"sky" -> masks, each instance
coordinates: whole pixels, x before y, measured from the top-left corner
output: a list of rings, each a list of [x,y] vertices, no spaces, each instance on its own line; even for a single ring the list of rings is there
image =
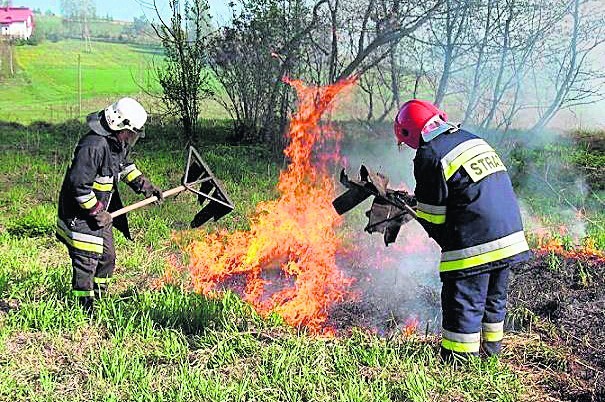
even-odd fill
[[[142,6],[140,1],[135,0],[95,0],[98,15],[103,16],[108,15],[118,20],[132,21],[134,17],[139,17],[144,14],[151,20],[155,15],[154,10]],[[12,0],[13,6],[25,6],[34,9],[38,8],[43,12],[50,10],[56,14],[60,14],[60,0]],[[228,0],[209,0],[210,12],[216,22],[220,24],[225,22],[229,16],[229,11],[227,5]],[[157,0],[158,4],[167,4],[168,0]],[[148,3],[152,0],[146,0]]]

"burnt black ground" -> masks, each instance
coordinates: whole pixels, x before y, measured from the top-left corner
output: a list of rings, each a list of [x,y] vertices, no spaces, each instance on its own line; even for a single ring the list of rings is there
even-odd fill
[[[570,350],[568,372],[573,377],[588,385],[585,393],[566,394],[563,389],[561,394],[565,400],[588,401],[605,401],[605,261],[594,258],[568,259],[547,254],[536,254],[528,264],[515,268],[511,277],[509,294],[510,320],[516,329],[529,330],[531,319],[520,319],[513,312],[528,309],[534,317],[545,322],[546,326],[535,325],[533,330],[541,331],[549,344]]]

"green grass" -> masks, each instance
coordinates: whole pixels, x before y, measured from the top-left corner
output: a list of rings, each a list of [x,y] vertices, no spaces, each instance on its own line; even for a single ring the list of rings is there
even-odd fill
[[[522,201],[528,217],[539,218],[526,220],[526,226],[531,230],[550,231],[556,237],[560,237],[565,247],[570,247],[588,238],[592,239],[599,249],[605,250],[605,149],[602,144],[605,140],[605,132],[601,131],[572,133],[569,137],[558,138],[547,144],[527,146],[523,145],[517,146],[508,157],[509,170],[517,193]]]
[[[63,40],[57,42],[45,41],[35,46],[24,45],[15,47],[17,71],[13,78],[0,78],[0,120],[19,123],[44,122],[60,123],[72,119],[82,119],[89,113],[103,108],[122,96],[132,96],[141,101],[155,119],[161,118],[164,111],[159,105],[158,97],[161,93],[161,87],[156,81],[152,66],[163,63],[162,50],[159,46],[121,43],[92,42],[92,52],[87,52],[83,41],[77,40]],[[228,114],[215,101],[203,100],[200,107],[200,117],[227,118]],[[81,59],[82,89],[82,109],[80,114],[78,90],[78,54]]]
[[[17,72],[15,77],[7,79],[2,83],[2,95],[0,99],[0,120],[27,122],[39,120],[58,121],[78,116],[78,54],[81,58],[83,114],[96,109],[99,102],[103,105],[116,97],[140,94],[145,91],[158,93],[160,89],[148,68],[148,63],[153,59],[160,63],[161,56],[148,53],[148,49],[137,45],[96,42],[92,43],[93,52],[87,52],[83,42],[78,40],[67,40],[54,43],[46,41],[36,46],[16,46],[16,54]]]
[[[437,340],[432,337],[394,337],[387,339],[359,331],[341,338],[318,338],[285,326],[277,316],[262,319],[233,293],[212,300],[171,286],[154,291],[154,279],[163,274],[169,256],[180,256],[171,236],[174,230],[185,228],[196,209],[194,198],[185,194],[156,207],[133,212],[129,216],[136,242],[129,242],[117,234],[117,268],[110,296],[99,303],[93,320],[83,314],[70,297],[70,262],[65,248],[53,236],[55,204],[64,171],[70,161],[71,149],[84,129],[72,123],[52,126],[3,126],[0,132],[0,167],[4,173],[0,181],[0,301],[11,306],[0,311],[0,401],[107,401],[111,400],[164,401],[431,401],[468,400],[519,401],[528,390],[523,378],[506,361],[477,361],[457,368],[439,362]],[[209,132],[199,148],[206,162],[224,182],[236,205],[236,210],[219,223],[206,226],[199,233],[219,227],[230,229],[245,228],[256,202],[275,197],[278,167],[264,148],[255,146],[229,146]],[[165,129],[150,127],[149,137],[138,145],[135,160],[152,179],[165,188],[179,183],[184,155]],[[127,189],[121,189],[127,203],[139,199]]]

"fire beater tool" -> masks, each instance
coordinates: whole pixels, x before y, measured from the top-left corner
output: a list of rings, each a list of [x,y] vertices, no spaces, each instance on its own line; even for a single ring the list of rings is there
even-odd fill
[[[214,175],[210,169],[204,162],[195,148],[190,146],[188,152],[186,167],[181,181],[181,185],[163,192],[164,198],[175,196],[185,191],[190,191],[197,195],[198,201],[202,208],[194,217],[191,223],[192,228],[199,227],[211,219],[217,220],[231,212],[234,208],[234,205],[220,182]],[[158,200],[157,196],[153,196],[110,213],[113,218],[150,204]]]
[[[395,241],[402,225],[417,217],[414,208],[416,202],[413,196],[402,190],[394,190],[387,188],[389,180],[386,176],[372,171],[362,164],[359,173],[359,180],[350,180],[343,168],[340,174],[340,183],[348,190],[332,201],[337,214],[341,215],[353,209],[370,197],[374,197],[371,208],[366,214],[369,220],[364,230],[370,233],[377,232],[384,234],[384,240],[386,246]]]

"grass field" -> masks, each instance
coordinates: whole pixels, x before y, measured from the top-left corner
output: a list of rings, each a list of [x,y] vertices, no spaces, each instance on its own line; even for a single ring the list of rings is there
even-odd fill
[[[136,242],[129,242],[117,234],[117,269],[110,296],[101,302],[92,321],[78,309],[69,295],[70,262],[64,247],[54,239],[55,204],[62,177],[71,157],[71,147],[86,128],[72,122],[60,125],[2,126],[0,130],[0,165],[4,174],[0,182],[0,401],[108,400],[309,401],[491,401],[544,400],[544,384],[550,384],[567,365],[564,354],[541,341],[539,335],[507,334],[505,354],[500,361],[488,360],[457,367],[442,364],[438,358],[438,339],[431,335],[380,337],[361,330],[340,338],[318,338],[286,326],[275,315],[264,321],[233,293],[212,300],[175,287],[156,288],[156,282],[172,258],[180,259],[180,252],[171,237],[173,230],[184,230],[196,209],[194,199],[187,195],[129,215]],[[206,230],[246,228],[255,203],[275,197],[278,166],[261,146],[224,146],[230,122],[205,122],[208,133],[199,150],[222,180],[238,208],[218,224],[209,225],[190,236],[203,236]],[[135,155],[138,165],[163,188],[179,182],[183,153],[165,134],[175,130],[170,127],[151,127]],[[139,198],[126,188],[121,192],[129,203]]]
[[[213,300],[174,286],[158,288],[157,282],[171,261],[183,258],[172,234],[184,232],[197,209],[193,196],[186,195],[129,215],[135,242],[129,242],[117,233],[117,269],[110,296],[99,304],[93,320],[82,313],[69,296],[71,270],[66,248],[54,239],[57,195],[75,143],[87,128],[74,119],[77,53],[82,53],[84,114],[97,109],[119,96],[138,93],[137,71],[151,56],[143,50],[124,44],[93,43],[94,54],[83,53],[79,40],[18,47],[19,72],[17,78],[3,83],[0,101],[0,237],[0,401],[113,401],[124,400],[147,401],[490,401],[545,400],[548,387],[564,378],[569,364],[565,350],[544,342],[537,332],[507,333],[503,359],[477,361],[457,367],[439,362],[437,337],[430,334],[379,336],[359,328],[348,336],[325,338],[309,336],[303,329],[286,327],[277,315],[264,320],[232,292]],[[605,248],[603,169],[605,158],[602,132],[577,133],[579,143],[552,143],[547,146],[529,145],[516,148],[508,157],[509,170],[530,214],[539,218],[534,224],[553,228],[578,221],[583,224],[579,239],[564,233],[566,247],[573,248],[573,241],[590,239],[601,249]],[[203,110],[211,119],[201,121],[204,134],[199,145],[203,158],[222,179],[237,208],[222,220],[186,234],[196,238],[218,228],[230,230],[247,228],[256,203],[277,197],[275,186],[281,164],[262,146],[228,144],[231,122],[219,119],[219,112]],[[137,145],[135,159],[143,171],[156,183],[167,189],[180,181],[184,155],[175,126],[151,124],[147,138]],[[128,204],[140,198],[124,187],[121,195]],[[516,316],[530,315],[527,311],[515,311]],[[574,387],[578,379],[564,380]],[[51,123],[29,124],[42,119]]]
[[[432,336],[398,336],[387,339],[360,331],[344,338],[315,338],[281,324],[279,317],[262,320],[233,293],[214,300],[171,287],[156,291],[153,280],[161,275],[170,257],[179,255],[171,239],[172,229],[185,228],[196,208],[192,197],[183,196],[159,206],[131,214],[135,243],[117,237],[118,266],[111,296],[101,303],[93,320],[89,320],[67,296],[69,292],[70,264],[65,248],[54,239],[55,203],[63,173],[69,162],[72,146],[84,128],[73,124],[62,126],[3,127],[0,131],[2,179],[0,188],[0,401],[99,400],[326,401],[384,401],[471,400],[510,401],[536,398],[540,391],[532,384],[540,370],[507,362],[511,355],[502,361],[484,361],[457,368],[439,363],[437,340]],[[221,138],[209,137],[201,147],[204,159],[224,181],[237,206],[236,211],[217,225],[231,229],[246,227],[249,214],[258,201],[273,198],[278,168],[264,149],[255,146],[224,146]],[[179,181],[183,153],[162,137],[160,128],[150,129],[150,136],[137,150],[136,160],[154,181],[166,187]],[[130,202],[137,198],[127,190],[122,192]],[[215,228],[212,224],[196,234]]]
[[[156,49],[143,47],[136,45],[92,42],[93,52],[86,52],[83,42],[78,40],[68,40],[54,43],[46,41],[36,46],[16,46],[16,54],[17,72],[15,77],[2,82],[0,101],[0,120],[25,122],[36,121],[58,121],[78,117],[78,56],[81,56],[81,94],[83,101],[83,114],[104,105],[119,96],[132,95],[139,95],[144,92],[157,93],[160,89],[153,79],[148,67],[153,60],[160,63],[161,59]]]

